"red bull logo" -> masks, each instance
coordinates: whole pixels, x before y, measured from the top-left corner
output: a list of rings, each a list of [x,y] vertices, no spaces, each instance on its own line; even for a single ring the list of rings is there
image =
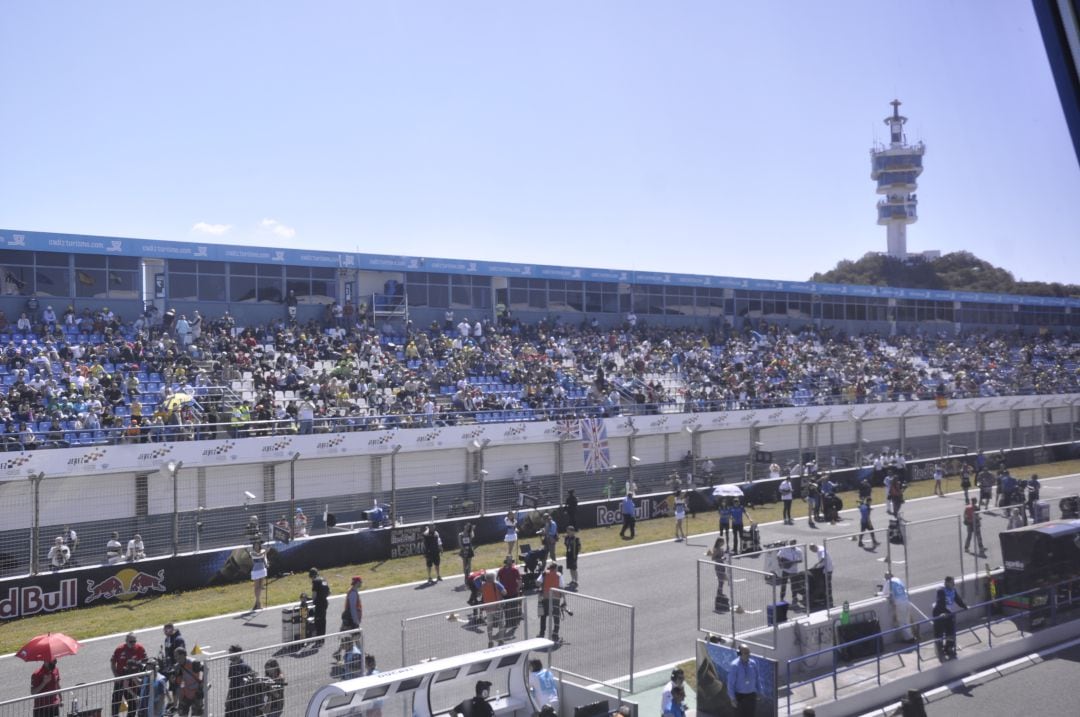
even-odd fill
[[[37,585],[9,588],[6,597],[0,598],[0,620],[7,620],[44,613],[49,613],[77,607],[77,581],[73,579],[61,580],[57,591],[47,591]]]
[[[166,592],[164,569],[159,570],[156,575],[129,568],[125,568],[99,582],[91,579],[86,579],[86,596],[83,601],[84,606],[99,600],[113,599],[126,600],[145,595],[151,592]]]

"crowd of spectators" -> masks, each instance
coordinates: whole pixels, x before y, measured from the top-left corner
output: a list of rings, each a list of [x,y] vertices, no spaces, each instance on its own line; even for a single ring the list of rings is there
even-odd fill
[[[276,433],[439,425],[464,421],[524,420],[627,412],[688,411],[999,395],[1069,393],[1080,391],[1080,348],[1069,335],[1030,336],[980,333],[849,336],[836,331],[746,323],[741,331],[668,328],[628,321],[616,329],[549,319],[530,325],[504,317],[500,321],[456,319],[452,312],[425,328],[392,322],[376,328],[363,311],[329,307],[324,321],[295,322],[288,313],[266,325],[240,328],[228,313],[212,319],[150,311],[128,322],[107,309],[77,312],[71,305],[59,316],[51,308],[22,314],[14,327],[0,311],[1,440],[8,451],[111,442],[147,442]]]

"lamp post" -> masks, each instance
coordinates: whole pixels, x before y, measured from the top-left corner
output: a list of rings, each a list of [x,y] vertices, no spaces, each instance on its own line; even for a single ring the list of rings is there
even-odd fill
[[[690,443],[690,468],[689,466],[690,479],[688,482],[692,483],[692,477],[696,470],[698,455],[699,434],[700,426],[694,425],[686,425],[684,428],[689,435]]]
[[[203,520],[202,520],[204,508],[203,506],[198,506],[195,525],[195,551],[196,553],[200,552],[201,546],[201,534],[203,526]]]
[[[471,466],[480,484],[480,508],[479,513],[482,517],[486,512],[486,484],[485,477],[488,473],[484,468],[484,450],[490,442],[490,438],[484,438],[480,440],[474,439],[466,448],[467,453],[476,455]]]
[[[33,513],[33,520],[31,548],[31,574],[37,574],[39,567],[40,541],[40,485],[45,476],[44,472],[39,472],[35,474],[31,473],[29,477],[32,487]]]
[[[391,465],[391,514],[392,520],[395,525],[398,523],[398,516],[396,508],[396,455],[403,447],[399,444],[395,444],[392,448],[390,453]]]
[[[300,453],[296,451],[290,459],[289,475],[290,489],[290,502],[288,516],[291,521],[295,518],[296,505],[295,476],[295,466],[297,461],[300,457]]]
[[[165,466],[171,477],[172,482],[173,504],[172,527],[172,542],[173,556],[179,553],[179,524],[178,501],[178,480],[177,476],[179,471],[183,465],[183,461],[169,461]]]

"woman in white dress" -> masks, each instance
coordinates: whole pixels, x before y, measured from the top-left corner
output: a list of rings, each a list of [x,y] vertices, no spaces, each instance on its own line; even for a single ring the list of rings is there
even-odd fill
[[[676,489],[673,500],[675,523],[675,542],[686,541],[685,521],[686,517],[686,499],[681,490]]]
[[[518,539],[517,518],[514,511],[510,510],[507,514],[504,521],[506,531],[504,540],[507,546],[507,555],[512,557],[516,551]]]
[[[255,602],[252,611],[257,611],[262,609],[261,603],[264,585],[268,570],[268,555],[262,544],[261,540],[257,539],[252,541],[252,546],[248,551],[252,561],[251,576],[253,583]]]

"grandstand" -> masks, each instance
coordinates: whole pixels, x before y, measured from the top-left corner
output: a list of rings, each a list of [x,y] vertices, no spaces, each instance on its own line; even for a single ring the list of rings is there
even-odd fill
[[[1079,350],[1072,342],[1080,301],[584,269],[241,247],[0,231],[3,294],[0,298],[0,414],[5,449],[21,457],[0,468],[4,481],[45,472],[58,483],[95,471],[101,505],[83,501],[78,517],[42,516],[45,525],[70,521],[97,543],[115,528],[143,532],[153,554],[231,544],[241,488],[260,496],[257,513],[267,523],[296,504],[273,489],[273,463],[289,460],[286,442],[263,440],[257,460],[236,455],[235,439],[375,432],[380,446],[398,429],[456,429],[598,418],[659,416],[853,405],[912,404],[931,399],[976,402],[951,419],[951,435],[932,417],[865,421],[866,434],[829,422],[828,440],[815,428],[769,439],[779,461],[798,463],[810,449],[825,464],[844,468],[864,461],[874,440],[922,456],[946,455],[954,445],[1004,450],[1070,439],[1074,432]],[[532,461],[537,468],[536,501],[557,505],[565,488],[576,487],[581,498],[600,498],[631,480],[648,489],[663,490],[685,451],[622,443],[613,431],[611,478],[606,485],[546,449],[514,456],[500,446],[427,458],[404,454],[364,468],[301,463],[306,495],[344,515],[359,517],[375,501],[393,504],[397,514],[420,520],[436,497],[447,517],[512,503],[520,490],[510,482],[511,466]],[[199,469],[198,488],[182,491],[171,512],[207,530],[199,536],[151,518],[168,512],[146,480],[187,441],[218,441],[222,456],[255,464],[256,471]],[[687,445],[697,462],[714,457],[716,475],[731,480],[762,474],[745,447],[772,429],[752,429],[751,433],[710,429]],[[989,409],[977,400],[1036,395],[1059,397],[1051,404]],[[0,540],[7,555],[26,555],[18,520]],[[160,443],[161,449],[100,457],[95,448]],[[356,487],[347,496],[321,479],[354,474]],[[1,566],[5,574],[22,574],[30,561],[14,557]],[[45,449],[67,449],[72,457],[44,460]],[[56,494],[81,497],[84,488],[73,483]],[[201,487],[228,478],[229,492]],[[368,447],[352,440],[341,449],[364,453]]]

